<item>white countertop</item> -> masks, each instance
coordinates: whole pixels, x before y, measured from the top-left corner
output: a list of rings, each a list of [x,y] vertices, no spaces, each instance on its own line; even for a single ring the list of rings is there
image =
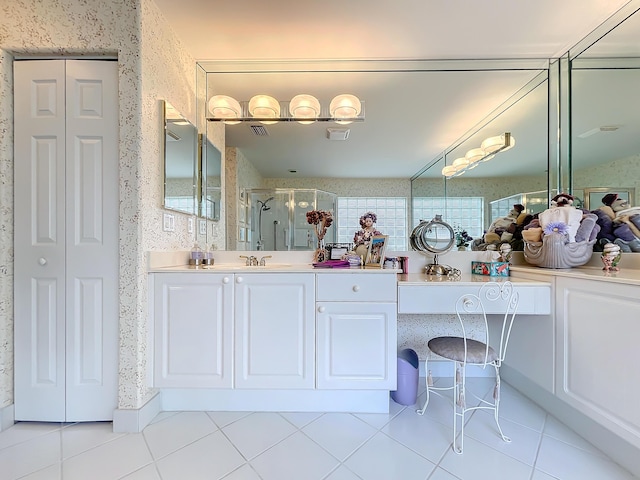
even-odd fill
[[[149,269],[149,273],[187,272],[200,273],[219,273],[234,274],[267,273],[271,274],[284,273],[311,273],[309,272],[324,274],[328,273],[351,274],[357,273],[376,274],[398,274],[401,270],[374,268],[369,267],[365,268],[358,267],[344,268],[316,268],[309,264],[268,264],[265,266],[248,266],[239,264],[215,264],[212,266],[196,266],[182,265],[162,267],[154,267]]]
[[[510,271],[516,273],[520,272],[525,273],[533,273],[537,275],[549,276],[549,278],[556,276],[572,278],[578,278],[633,285],[640,285],[640,270],[636,269],[623,268],[617,272],[611,272],[607,273],[600,268],[595,266],[588,266],[576,267],[568,269],[551,269],[529,266],[511,266]]]
[[[541,285],[546,283],[544,282],[520,278],[479,275],[468,273],[462,273],[459,280],[454,280],[444,276],[429,276],[419,273],[412,273],[410,274],[402,274],[398,275],[398,282],[399,286],[406,285],[423,285],[432,283],[457,285],[462,284],[472,284],[492,282],[496,282],[501,283],[506,281],[510,281],[519,285]]]

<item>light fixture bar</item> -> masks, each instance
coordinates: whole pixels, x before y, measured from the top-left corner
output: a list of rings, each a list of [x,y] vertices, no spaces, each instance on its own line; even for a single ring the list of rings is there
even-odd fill
[[[363,122],[365,119],[365,102],[360,100],[360,112],[357,116],[349,117],[335,117],[331,116],[328,106],[321,106],[320,113],[315,119],[311,120],[307,117],[296,117],[291,115],[289,108],[289,102],[285,101],[279,101],[280,109],[280,113],[279,117],[272,118],[254,117],[249,112],[248,101],[240,101],[241,111],[240,116],[232,119],[215,117],[209,113],[205,119],[210,122],[223,122],[227,123],[252,122],[303,122],[307,123],[320,122],[338,122],[342,123],[353,122]]]
[[[498,153],[506,151],[512,148],[515,144],[515,139],[510,132],[506,132],[502,135],[488,138],[483,141],[480,148],[475,148],[468,151],[465,156],[455,160],[452,164],[443,168],[441,174],[448,179],[457,177],[474,168],[481,163],[492,159]]]

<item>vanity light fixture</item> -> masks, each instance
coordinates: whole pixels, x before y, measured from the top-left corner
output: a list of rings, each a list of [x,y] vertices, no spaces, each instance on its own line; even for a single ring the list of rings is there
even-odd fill
[[[304,124],[310,124],[314,122],[320,114],[321,109],[320,102],[314,96],[306,94],[299,94],[292,98],[289,104],[289,111],[292,117],[300,119],[309,119],[307,120],[298,120],[299,123]]]
[[[279,102],[273,97],[266,95],[255,95],[250,99],[248,109],[249,107],[249,113],[263,124],[273,124],[279,119],[281,110]]]
[[[230,125],[245,122],[260,122],[264,124],[272,124],[278,122],[289,122],[294,121],[303,124],[309,124],[317,122],[334,122],[340,124],[348,124],[354,122],[362,122],[365,118],[365,102],[360,100],[357,96],[350,94],[341,94],[334,97],[328,106],[323,107],[317,98],[309,94],[295,95],[289,102],[282,102],[269,95],[256,95],[248,101],[238,101],[228,95],[216,95],[211,97],[208,103],[208,114],[207,121],[217,121]]]
[[[457,158],[451,165],[443,167],[441,174],[447,178],[452,178],[457,177],[474,168],[481,163],[492,159],[498,153],[504,152],[512,148],[515,144],[515,139],[508,131],[501,135],[487,138],[482,142],[481,147],[472,149],[466,152],[465,157]]]

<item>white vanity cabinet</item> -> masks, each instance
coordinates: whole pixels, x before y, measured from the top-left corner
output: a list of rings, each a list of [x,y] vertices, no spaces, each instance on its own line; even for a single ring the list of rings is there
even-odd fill
[[[317,325],[317,378],[316,383],[318,389],[369,389],[394,390],[396,386],[397,314],[397,296],[396,275],[390,274],[324,274],[318,275],[316,311]]]
[[[640,385],[634,356],[638,349],[637,340],[640,334],[640,286],[596,279],[558,277],[556,279],[557,356],[556,371],[556,396],[634,445],[640,448],[640,412],[636,401],[640,395]]]
[[[315,317],[314,313],[315,291],[315,275],[311,273],[260,273],[248,274],[236,273],[235,281],[235,387],[239,389],[314,389],[315,339]]]
[[[152,316],[154,320],[153,345],[153,386],[158,387],[167,387],[228,388],[232,387],[233,374],[232,353],[233,325],[233,274],[162,273],[151,275],[151,290],[153,294]]]

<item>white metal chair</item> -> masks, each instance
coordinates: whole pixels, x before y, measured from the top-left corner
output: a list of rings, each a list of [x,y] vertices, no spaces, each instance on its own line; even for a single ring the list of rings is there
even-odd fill
[[[453,387],[434,387],[432,377],[426,361],[427,381],[426,400],[422,408],[416,411],[420,415],[424,414],[430,399],[430,393],[442,390],[453,390],[453,450],[459,454],[463,453],[465,413],[485,409],[494,411],[494,416],[500,436],[506,443],[511,441],[502,431],[499,422],[500,388],[500,367],[504,359],[519,300],[519,294],[514,291],[513,285],[509,280],[502,283],[491,281],[482,285],[478,294],[464,294],[457,299],[455,306],[461,332],[461,336],[450,336],[433,338],[428,343],[429,349],[435,354],[453,363],[454,371]],[[495,385],[493,393],[493,401],[488,401],[466,390],[466,365],[476,365],[485,368],[488,364],[495,368]],[[490,338],[487,314],[501,314],[500,338]],[[480,324],[479,332],[474,339],[467,337],[470,320]],[[468,407],[465,397],[470,393],[479,403]],[[458,437],[458,419],[460,424]],[[459,437],[459,447],[456,441]]]

